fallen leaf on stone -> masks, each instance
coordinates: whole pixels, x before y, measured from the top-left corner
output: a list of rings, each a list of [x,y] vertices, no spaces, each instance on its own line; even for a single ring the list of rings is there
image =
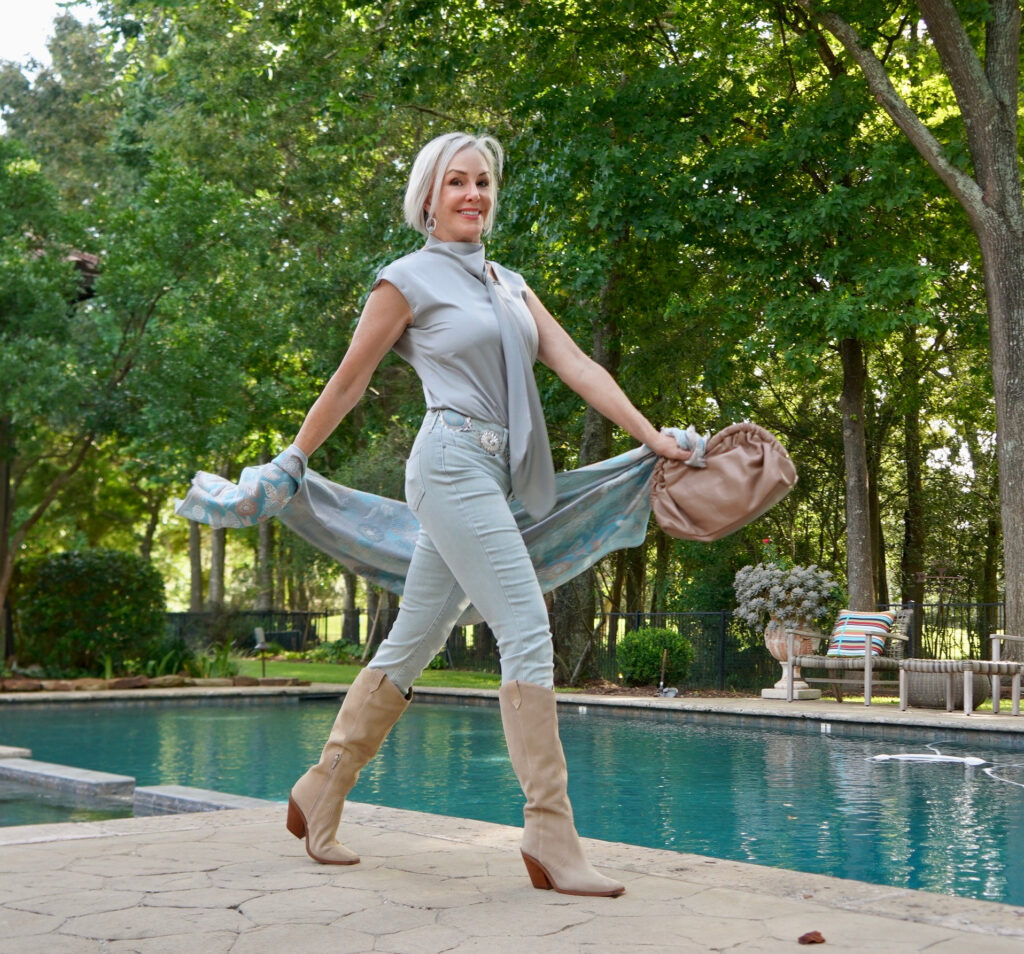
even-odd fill
[[[825,943],[825,939],[819,931],[812,931],[807,933],[806,933],[798,938],[798,943],[803,944],[810,944]]]

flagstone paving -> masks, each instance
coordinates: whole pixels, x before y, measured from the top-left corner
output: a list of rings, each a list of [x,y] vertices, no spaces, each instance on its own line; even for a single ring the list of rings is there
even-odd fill
[[[261,954],[265,952],[436,954],[574,954],[796,950],[800,936],[817,930],[826,938],[822,951],[948,954],[981,950],[995,954],[1024,951],[1024,909],[606,842],[587,842],[592,861],[625,881],[628,893],[618,899],[577,898],[531,888],[518,854],[518,830],[504,826],[353,803],[347,806],[340,837],[363,855],[359,866],[317,866],[283,827],[284,806],[0,830],[0,951],[16,954],[98,952],[152,954]]]
[[[363,954],[552,954],[766,952],[805,950],[797,939],[814,930],[824,936],[823,952],[893,953],[1024,952],[1024,908],[606,842],[587,841],[591,861],[627,883],[627,893],[619,899],[578,898],[532,889],[519,856],[517,828],[354,803],[347,804],[340,837],[363,856],[360,865],[345,867],[315,865],[284,828],[284,805],[81,823],[0,828],[0,954],[77,954],[81,952],[156,954]],[[1024,718],[913,712],[830,704],[807,706],[760,700],[681,699],[640,701],[640,706],[898,725],[927,724],[948,731],[1022,731]],[[623,701],[577,696],[570,705],[604,705]],[[25,758],[23,750],[5,750],[0,757]]]

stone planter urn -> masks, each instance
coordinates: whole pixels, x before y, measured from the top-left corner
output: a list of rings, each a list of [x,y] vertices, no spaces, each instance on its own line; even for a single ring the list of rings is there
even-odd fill
[[[762,689],[762,698],[786,698],[786,672],[789,664],[787,626],[772,617],[764,629],[764,639],[768,651],[780,664],[783,670],[781,679],[770,689]],[[823,635],[809,623],[790,626],[796,635],[794,648],[797,655],[808,655],[814,653],[817,646]],[[794,666],[794,694],[796,699],[817,699],[822,695],[820,690],[810,688],[806,682],[802,680],[799,666]]]

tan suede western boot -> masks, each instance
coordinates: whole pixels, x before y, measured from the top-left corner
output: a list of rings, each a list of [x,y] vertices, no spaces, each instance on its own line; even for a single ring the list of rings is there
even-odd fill
[[[309,769],[293,786],[288,803],[287,829],[298,838],[305,838],[307,854],[319,863],[345,865],[358,863],[359,857],[337,841],[336,834],[346,797],[354,786],[360,771],[377,752],[390,730],[409,705],[412,693],[406,698],[381,670],[368,668],[361,671],[348,690],[317,765]]]
[[[572,895],[616,897],[625,892],[623,885],[598,873],[586,860],[574,825],[572,811],[567,792],[567,767],[558,733],[555,693],[551,690],[534,684],[514,681],[502,686],[499,693],[501,715],[512,764],[527,800],[524,810],[524,829],[521,852],[534,887]]]

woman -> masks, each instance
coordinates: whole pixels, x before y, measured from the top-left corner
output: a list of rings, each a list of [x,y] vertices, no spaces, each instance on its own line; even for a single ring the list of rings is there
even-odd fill
[[[618,896],[625,887],[597,873],[585,859],[573,823],[553,688],[553,650],[545,602],[507,499],[513,495],[535,519],[554,506],[554,472],[531,364],[538,358],[592,406],[662,457],[686,459],[672,435],[660,434],[630,402],[609,374],[577,347],[518,274],[485,260],[482,240],[493,224],[503,156],[495,139],[452,132],[427,143],[414,162],[405,198],[405,221],[428,238],[425,246],[380,271],[342,362],[307,415],[294,443],[308,457],[318,448],[359,400],[380,360],[392,348],[415,368],[423,383],[428,410],[406,465],[406,497],[421,526],[396,622],[369,665],[358,676],[346,696],[319,761],[296,782],[289,799],[288,829],[304,840],[310,857],[325,864],[354,864],[360,859],[335,839],[345,797],[410,701],[412,683],[440,650],[462,612],[472,603],[494,631],[501,659],[500,711],[513,766],[527,800],[521,851],[533,885],[569,894]]]

